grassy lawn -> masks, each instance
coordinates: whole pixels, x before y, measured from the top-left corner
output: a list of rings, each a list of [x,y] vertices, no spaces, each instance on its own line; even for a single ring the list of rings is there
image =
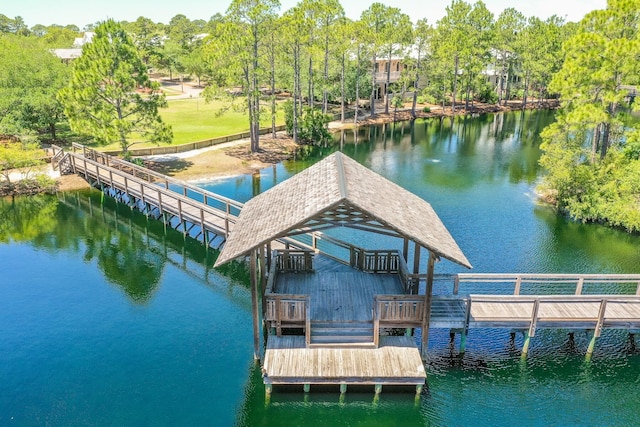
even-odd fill
[[[201,99],[191,99],[169,100],[168,107],[159,110],[164,121],[172,126],[174,135],[172,145],[182,144],[248,131],[249,127],[248,118],[248,113],[245,109],[245,99],[236,99],[232,105],[227,101],[215,101],[208,103]],[[262,127],[268,127],[271,123],[270,110],[265,110],[262,114]],[[278,109],[277,125],[284,124],[284,112]],[[119,144],[113,144],[99,148],[103,150],[119,150]],[[149,143],[139,143],[131,148],[140,148],[156,145]]]

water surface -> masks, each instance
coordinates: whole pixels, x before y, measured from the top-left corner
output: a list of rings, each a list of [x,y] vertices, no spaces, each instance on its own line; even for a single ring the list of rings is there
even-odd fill
[[[640,392],[640,354],[624,332],[606,331],[598,342],[592,362],[583,359],[589,337],[579,332],[571,343],[565,331],[539,331],[533,340],[528,360],[520,359],[521,335],[511,345],[508,330],[471,331],[465,357],[459,358],[447,331],[432,331],[428,365],[428,387],[416,405],[411,395],[384,392],[376,402],[371,392],[348,392],[342,401],[337,393],[276,392],[267,407],[259,367],[253,364],[248,274],[243,264],[233,263],[217,271],[211,268],[217,253],[148,218],[91,191],[0,202],[0,425],[216,425],[268,426],[291,425],[352,426],[378,425],[481,426],[622,426],[639,425],[637,414]],[[430,202],[478,272],[640,273],[640,238],[597,225],[573,223],[536,202],[533,190],[538,179],[539,130],[554,118],[551,112],[527,112],[454,119],[430,120],[368,128],[338,136],[342,144],[322,150],[325,155],[336,148]],[[317,159],[285,162],[255,174],[216,181],[206,187],[243,202],[314,163]],[[464,271],[454,264],[444,260],[436,265],[438,274]],[[397,243],[375,237],[358,243],[377,248]],[[343,230],[334,234],[348,238]]]

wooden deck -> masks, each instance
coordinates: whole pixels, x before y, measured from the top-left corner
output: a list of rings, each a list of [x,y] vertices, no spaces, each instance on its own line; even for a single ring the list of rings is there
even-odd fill
[[[275,285],[274,293],[309,295],[311,321],[336,322],[347,322],[351,321],[362,322],[373,321],[373,313],[374,295],[389,294],[403,294],[403,288],[396,274],[377,274],[358,272],[351,269],[351,271],[329,272],[296,273],[279,275]]]
[[[302,336],[269,336],[263,365],[264,381],[266,385],[289,384],[334,384],[377,385],[413,385],[421,387],[425,382],[426,374],[419,351],[411,337],[383,337],[378,348],[307,348]]]

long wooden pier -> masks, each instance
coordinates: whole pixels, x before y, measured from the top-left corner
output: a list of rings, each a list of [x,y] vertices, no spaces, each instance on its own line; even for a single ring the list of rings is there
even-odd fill
[[[263,371],[268,393],[274,384],[300,384],[307,392],[311,384],[337,384],[343,392],[348,384],[373,384],[378,394],[383,385],[413,385],[420,391],[426,377],[421,359],[426,353],[429,328],[443,328],[461,336],[459,352],[464,353],[469,330],[476,328],[506,328],[524,333],[523,355],[527,354],[531,340],[540,328],[593,331],[587,354],[592,354],[602,329],[621,329],[633,332],[640,328],[640,275],[536,274],[461,274],[439,277],[436,281],[447,281],[453,288],[433,292],[435,253],[429,253],[427,273],[420,273],[420,245],[415,241],[412,270],[408,266],[409,241],[405,235],[403,250],[368,250],[323,234],[322,230],[353,219],[359,229],[398,237],[397,230],[386,230],[384,224],[370,224],[372,215],[354,210],[343,202],[339,209],[320,210],[309,226],[304,226],[290,233],[275,232],[269,243],[253,247],[248,257],[250,265],[255,356],[260,359],[260,320],[266,331]],[[74,143],[70,153],[55,147],[52,164],[67,173],[75,173],[114,198],[212,247],[220,248],[233,233],[245,205],[241,203]],[[413,335],[415,329],[421,329],[421,352]],[[347,185],[343,175],[338,180],[344,192]],[[279,206],[279,215],[286,215],[286,207]]]
[[[196,186],[166,176],[128,162],[116,159],[110,156],[77,144],[72,144],[73,151],[68,153],[64,158],[57,159],[58,152],[54,155],[53,162],[60,162],[53,166],[83,176],[90,184],[107,192],[118,200],[138,209],[145,214],[161,220],[187,235],[203,239],[207,246],[219,247],[227,237],[243,205],[236,201],[202,189]],[[194,229],[198,229],[195,234],[191,234]]]

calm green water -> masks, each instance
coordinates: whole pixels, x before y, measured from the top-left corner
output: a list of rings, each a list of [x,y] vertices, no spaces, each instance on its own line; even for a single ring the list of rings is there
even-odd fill
[[[640,353],[622,333],[606,331],[590,364],[583,360],[588,338],[578,333],[572,346],[563,331],[540,331],[532,342],[529,359],[520,360],[521,336],[511,349],[507,331],[472,331],[463,360],[450,351],[447,331],[431,332],[428,389],[416,405],[411,395],[384,392],[376,403],[371,392],[349,392],[341,402],[338,393],[276,393],[266,407],[259,368],[252,363],[251,324],[247,272],[240,263],[218,270],[211,269],[216,253],[151,220],[91,191],[0,202],[0,425],[150,425],[278,426],[283,425],[362,426],[374,425],[487,426],[640,426]],[[549,112],[527,112],[467,119],[419,122],[364,130],[343,136],[343,152],[430,202],[478,272],[583,272],[640,273],[640,238],[599,226],[573,223],[536,204],[532,189],[538,177],[538,131],[553,118]],[[286,162],[255,175],[217,181],[207,188],[244,201],[311,164],[307,162]],[[440,274],[461,270],[445,260],[436,266]],[[388,246],[391,242],[367,241],[368,246]]]

